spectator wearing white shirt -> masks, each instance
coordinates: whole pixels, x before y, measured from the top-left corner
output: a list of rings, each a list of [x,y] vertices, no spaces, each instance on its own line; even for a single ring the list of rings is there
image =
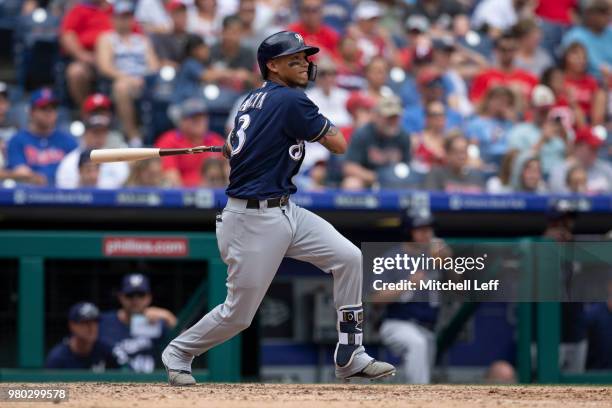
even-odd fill
[[[110,120],[107,116],[101,115],[95,115],[87,118],[85,124],[86,128],[81,140],[81,146],[66,155],[59,165],[56,175],[56,187],[70,189],[79,187],[81,185],[80,174],[80,158],[82,153],[91,149],[97,149],[107,147]],[[100,164],[96,187],[106,189],[113,189],[121,187],[125,182],[129,175],[129,167],[127,163],[122,162]]]

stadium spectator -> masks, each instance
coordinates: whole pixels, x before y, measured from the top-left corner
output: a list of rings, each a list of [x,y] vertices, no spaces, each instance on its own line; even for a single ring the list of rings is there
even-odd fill
[[[425,129],[421,132],[412,135],[412,146],[414,146],[413,163],[424,172],[428,171],[433,166],[440,165],[445,162],[445,156],[444,144],[446,136],[445,123],[445,108],[441,101],[432,101],[426,107],[426,112]]]
[[[542,194],[547,192],[547,189],[542,177],[542,173],[541,169],[540,160],[536,155],[527,152],[518,155],[514,162],[512,178],[512,188],[513,192],[521,192]]]
[[[323,0],[302,0],[300,3],[300,19],[289,25],[287,29],[295,32],[301,35],[306,43],[312,46],[318,47],[330,56],[335,57],[337,53],[340,38],[337,32],[323,22]]]
[[[347,34],[357,40],[357,45],[361,52],[361,58],[363,62],[367,64],[375,57],[383,57],[387,59],[396,54],[396,48],[389,32],[380,23],[380,19],[383,14],[382,8],[376,1],[365,0],[358,3],[354,12],[354,23],[348,27]]]
[[[587,177],[587,173],[585,169],[580,165],[576,164],[567,171],[566,182],[568,192],[576,194],[588,194]]]
[[[484,70],[476,76],[473,80],[470,92],[470,97],[474,102],[478,102],[486,93],[488,89],[494,86],[504,85],[510,87],[516,94],[521,96],[523,101],[528,101],[532,89],[538,82],[537,78],[530,73],[515,67],[515,59],[518,49],[518,43],[516,38],[513,34],[507,33],[497,39],[495,43],[495,65],[488,69]]]
[[[352,137],[346,154],[343,169],[344,178],[343,187],[349,189],[361,189],[371,187],[379,182],[382,187],[385,180],[379,180],[379,173],[393,167],[399,163],[408,163],[410,159],[410,136],[401,129],[400,123],[401,105],[398,97],[391,95],[380,99],[375,107],[372,122],[355,131]]]
[[[154,188],[169,187],[170,185],[166,179],[163,171],[160,159],[150,159],[148,160],[138,161],[131,163],[129,176],[125,184],[125,187],[145,187]]]
[[[525,19],[519,21],[512,29],[518,40],[519,46],[515,61],[515,66],[528,72],[538,77],[549,67],[554,63],[548,51],[540,46],[542,34],[535,20],[531,19]]]
[[[33,184],[54,186],[55,182],[55,174],[60,163],[64,156],[77,147],[77,142],[74,137],[69,134],[56,129],[58,101],[50,89],[42,88],[32,93],[30,100],[30,114],[28,127],[20,130],[10,139],[7,148],[8,168],[12,170],[17,178],[24,178]]]
[[[474,31],[470,26],[470,17],[464,14],[460,14],[455,17],[453,21],[453,35],[457,44],[476,54],[481,58],[489,58],[493,49],[493,40],[483,32]]]
[[[207,43],[211,44],[215,42],[221,31],[222,16],[219,9],[217,0],[194,0],[192,6],[188,8],[187,15],[187,31],[197,35],[204,39]],[[182,2],[185,0],[179,0]]]
[[[94,49],[99,35],[112,29],[112,6],[105,0],[82,0],[69,10],[63,18],[60,30],[60,41],[63,51],[70,60],[66,70],[66,75],[68,90],[73,102],[79,107],[90,93],[92,84],[95,78],[95,60]]]
[[[10,116],[11,103],[9,98],[8,87],[6,83],[0,81],[0,169],[4,167],[6,163],[6,144],[10,138],[14,135],[17,130],[17,127]]]
[[[452,37],[445,37],[442,39],[434,39],[432,43],[432,59],[433,65],[437,67],[442,74],[442,78],[446,82],[449,89],[447,97],[448,106],[460,113],[463,117],[467,117],[472,114],[474,109],[469,97],[467,84],[462,75],[465,75],[465,65],[474,62],[476,66],[484,66],[485,62],[473,52],[458,47]]]
[[[99,182],[100,164],[92,162],[90,156],[91,154],[91,150],[86,150],[81,152],[78,158],[77,169],[78,167],[78,187],[83,187],[96,188]]]
[[[477,114],[465,124],[465,135],[471,142],[479,146],[480,158],[486,163],[491,163],[499,165],[503,156],[508,151],[508,133],[513,126],[517,116],[515,95],[509,88],[502,86],[496,86],[488,89],[482,100],[480,101]]]
[[[565,100],[569,106],[576,105],[581,109],[582,115],[592,126],[599,125],[604,123],[605,115],[606,93],[598,84],[597,80],[592,76],[587,73],[587,52],[582,44],[575,42],[568,45],[563,54],[561,60],[561,64],[564,69],[564,84],[563,84]]]
[[[341,127],[348,126],[351,121],[350,115],[346,109],[346,104],[350,95],[348,91],[338,87],[336,83],[337,72],[335,63],[330,59],[326,57],[321,57],[317,62],[317,69],[318,67],[316,86],[311,88],[306,91],[307,96],[319,107],[320,112],[326,116],[336,126]]]
[[[158,33],[166,33],[172,31],[172,21],[165,6],[166,0],[137,0],[135,8],[135,19],[145,32],[149,34]]]
[[[268,35],[281,30],[282,29],[274,24],[274,10],[269,6],[263,2],[259,2],[256,0],[240,0],[237,13],[236,14],[242,24],[243,39],[242,43],[254,53],[255,53],[259,45]]]
[[[542,34],[541,44],[550,54],[554,55],[557,47],[560,44],[564,34],[570,28],[575,18],[579,4],[579,0],[538,0],[535,13],[539,19],[539,24],[542,30]]]
[[[403,114],[402,121],[403,127],[407,132],[412,133],[420,132],[424,129],[425,123],[425,108],[430,102],[438,101],[445,102],[445,84],[441,73],[436,67],[427,67],[420,70],[416,78],[417,88],[417,102],[406,107]],[[445,121],[447,130],[460,127],[462,125],[463,119],[459,113],[447,107],[445,110]]]
[[[156,33],[151,36],[155,53],[159,60],[161,66],[170,66],[176,68],[182,63],[185,58],[185,46],[191,34],[187,31],[187,7],[182,0],[168,0],[166,7],[171,18],[172,22],[172,32]]]
[[[229,182],[228,162],[221,159],[209,158],[202,167],[202,182],[201,187],[210,188],[223,188],[227,186]]]
[[[391,302],[386,307],[380,330],[380,336],[383,344],[402,359],[401,380],[413,384],[428,384],[431,380],[431,374],[436,352],[435,329],[439,312],[439,292],[432,290],[402,292],[394,291],[377,292],[373,301]],[[449,256],[450,252],[445,243],[434,235],[434,219],[430,216],[413,216],[407,215],[403,222],[403,229],[408,241],[395,250],[391,251],[394,255],[403,254],[410,256]],[[406,278],[415,283],[441,278],[441,271],[428,269],[408,272],[404,270],[386,270],[384,282],[399,282]]]
[[[503,194],[512,193],[513,190],[511,182],[512,178],[512,173],[517,156],[519,156],[521,152],[517,149],[511,149],[503,157],[500,164],[498,174],[495,176],[488,178],[486,182],[486,192],[492,194]]]
[[[424,0],[422,1],[414,2],[408,7],[407,14],[410,16],[421,16],[426,18],[431,28],[431,34],[438,37],[444,35],[448,35],[452,29],[452,23],[454,18],[465,11],[463,5],[465,2],[454,0]]]
[[[247,47],[241,44],[242,34],[242,22],[235,16],[228,16],[223,19],[222,31],[218,42],[212,45],[210,49],[210,75],[213,76],[216,74],[217,78],[212,80],[237,91],[243,91],[252,87],[257,81],[254,70],[256,61],[254,52]]]
[[[567,149],[567,134],[558,116],[551,115],[551,109],[556,100],[550,88],[544,85],[539,85],[534,88],[531,99],[532,112],[533,116],[532,120],[519,123],[509,131],[507,144],[510,149],[516,149],[522,152],[530,151],[540,158],[543,174],[548,177],[552,170],[564,161]]]
[[[587,172],[587,191],[591,194],[603,194],[612,192],[612,165],[607,161],[597,158],[598,151],[603,144],[603,139],[595,134],[592,128],[583,128],[577,131],[574,149],[573,156],[568,158],[564,164],[555,167],[551,173],[549,184],[552,192],[567,192],[566,180],[567,172],[574,164],[578,164],[584,167]]]
[[[435,191],[471,193],[479,193],[484,191],[485,183],[481,173],[468,167],[468,140],[464,137],[460,135],[453,135],[446,139],[445,143],[446,159],[445,165],[434,167],[428,175],[425,181],[425,189]]]
[[[108,117],[110,126],[105,148],[119,148],[126,147],[125,138],[121,132],[116,129],[112,107],[113,107],[111,99],[103,93],[95,93],[88,96],[82,106],[81,111],[81,119],[83,123],[87,122],[88,118],[92,116],[104,116]]]
[[[130,146],[138,147],[142,145],[142,138],[137,122],[134,102],[141,94],[145,85],[145,76],[154,73],[159,69],[158,61],[151,44],[146,36],[132,32],[134,7],[128,0],[122,0],[114,3],[113,14],[113,30],[100,35],[96,45],[96,58],[97,68],[101,75],[112,82],[112,93],[117,107],[117,111]]]
[[[208,116],[207,107],[203,100],[195,97],[184,101],[176,107],[176,116],[177,129],[171,130],[161,135],[155,145],[160,148],[187,148],[204,145],[211,146],[224,144],[225,140],[219,135],[209,130],[208,125]],[[218,155],[213,152],[193,155],[166,156],[162,158],[162,166],[166,177],[171,186],[196,187],[202,183],[202,166],[207,159]]]
[[[82,159],[81,157],[84,152],[89,152],[93,149],[107,148],[109,133],[110,120],[107,116],[101,115],[94,115],[88,117],[85,122],[85,131],[80,140],[80,146],[66,155],[61,162],[58,167],[56,175],[56,186],[60,188],[76,188],[83,184],[79,176],[80,165],[89,163],[81,163]],[[105,189],[113,189],[120,188],[126,180],[129,174],[129,165],[125,162],[115,162],[113,163],[104,163],[99,166],[96,186]],[[93,163],[83,170],[92,170]]]
[[[553,93],[554,97],[554,103],[548,115],[559,118],[566,129],[579,128],[587,126],[587,119],[585,115],[577,101],[575,92],[567,92],[565,85],[565,77],[563,69],[557,66],[552,66],[543,72],[541,79],[542,84],[548,86]]]
[[[72,306],[68,313],[68,324],[70,335],[52,348],[47,357],[44,368],[51,369],[72,369],[91,370],[95,372],[103,372],[107,368],[118,368],[118,364],[113,354],[111,346],[100,339],[99,334],[99,320],[100,316],[98,308],[94,304],[87,302],[81,302]]]
[[[587,308],[586,317],[587,322],[588,344],[588,351],[586,369],[612,369],[612,280],[608,280],[607,287],[607,302],[596,303]]]
[[[218,80],[223,80],[227,74],[225,70],[218,70],[216,71],[207,69],[206,66],[210,53],[210,49],[202,38],[197,36],[190,36],[187,41],[185,46],[186,48],[185,52],[186,58],[179,68],[174,87],[173,97],[173,101],[178,102],[197,95],[201,95],[201,87],[203,82],[214,82]]]
[[[574,43],[579,43],[583,45],[587,52],[589,73],[599,79],[608,82],[608,77],[612,64],[612,47],[609,46],[612,42],[612,29],[609,25],[611,20],[611,7],[608,0],[585,0],[582,5],[582,24],[575,26],[566,33],[562,41],[562,47],[565,48]]]
[[[361,53],[357,45],[356,40],[345,35],[340,41],[339,46],[339,55],[336,59],[338,71],[337,83],[341,87],[348,90],[359,90],[367,87],[367,82],[364,77],[365,67],[361,60]]]
[[[168,331],[176,326],[178,320],[169,310],[157,307],[151,306],[153,297],[151,290],[149,279],[141,274],[130,274],[123,277],[120,291],[117,297],[122,308],[106,312],[101,314],[99,330],[101,340],[113,345],[113,352],[121,366],[125,366],[136,372],[150,373],[154,370],[157,354],[156,347],[161,346],[160,342]]]
[[[375,101],[359,92],[352,92],[346,102],[346,111],[352,116],[348,126],[340,128],[348,143],[351,140],[354,130],[360,128],[370,122],[372,118],[372,109],[375,105]]]

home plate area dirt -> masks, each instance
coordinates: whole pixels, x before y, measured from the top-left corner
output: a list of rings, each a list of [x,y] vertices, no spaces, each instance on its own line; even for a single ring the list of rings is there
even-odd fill
[[[247,408],[251,407],[292,408],[336,408],[371,407],[380,408],[411,407],[434,408],[455,407],[459,408],[502,407],[612,407],[612,386],[553,386],[431,385],[361,384],[199,384],[192,387],[178,388],[159,383],[138,384],[134,383],[5,384],[1,387],[69,387],[69,401],[27,403],[0,401],[0,406],[17,408],[38,407],[110,408],[115,407],[145,408],[196,407],[216,408]]]

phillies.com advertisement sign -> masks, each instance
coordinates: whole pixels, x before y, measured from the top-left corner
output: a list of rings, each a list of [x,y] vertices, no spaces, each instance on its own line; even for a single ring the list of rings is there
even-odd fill
[[[103,252],[105,256],[113,257],[134,256],[174,257],[183,257],[189,254],[188,238],[182,237],[136,237],[118,236],[114,237],[110,236],[103,239]]]

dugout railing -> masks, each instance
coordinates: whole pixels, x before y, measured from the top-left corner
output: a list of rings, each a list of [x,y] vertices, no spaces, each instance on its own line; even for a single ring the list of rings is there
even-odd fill
[[[77,370],[43,370],[45,347],[45,261],[52,259],[72,260],[137,259],[169,259],[203,261],[208,263],[208,272],[205,277],[177,316],[179,322],[172,336],[184,328],[185,324],[193,320],[195,312],[204,309],[209,310],[225,300],[226,267],[220,257],[214,233],[169,233],[123,232],[0,231],[0,259],[18,259],[17,334],[17,368],[0,368],[0,382],[93,381],[112,381],[149,382],[166,380],[165,373],[162,369],[146,375],[120,370],[108,370],[102,373]],[[207,369],[194,370],[194,377],[199,381],[235,382],[240,380],[241,360],[240,335],[207,352]],[[206,299],[207,305],[202,305],[202,299]]]

